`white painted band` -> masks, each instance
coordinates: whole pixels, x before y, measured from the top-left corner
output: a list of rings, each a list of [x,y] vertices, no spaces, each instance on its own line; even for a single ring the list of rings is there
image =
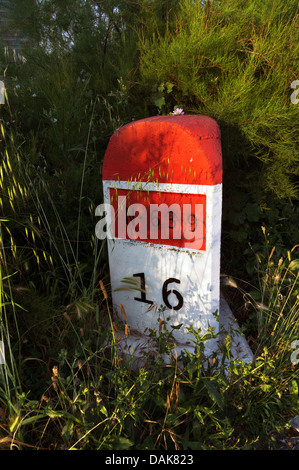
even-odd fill
[[[132,190],[171,192],[180,193],[201,194],[205,194],[209,195],[222,190],[222,184],[210,185],[193,185],[189,184],[169,183],[159,183],[141,182],[125,181],[107,180],[103,180],[104,192],[106,188],[110,188]]]

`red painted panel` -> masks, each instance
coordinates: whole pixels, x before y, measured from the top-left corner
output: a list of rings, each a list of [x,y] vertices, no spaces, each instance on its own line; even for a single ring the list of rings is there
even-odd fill
[[[152,191],[132,191],[110,188],[110,201],[115,213],[115,230],[113,237],[173,246],[178,247],[191,248],[195,250],[206,251],[206,195],[200,194],[176,193]],[[130,226],[130,222],[133,222],[133,232],[129,233]],[[127,211],[131,207],[131,213]]]

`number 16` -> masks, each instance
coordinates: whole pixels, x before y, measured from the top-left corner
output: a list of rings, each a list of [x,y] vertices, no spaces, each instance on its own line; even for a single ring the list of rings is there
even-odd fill
[[[175,283],[180,284],[180,280],[173,278],[169,278],[163,283],[162,290],[162,294],[163,300],[165,304],[169,309],[180,310],[183,305],[183,298],[181,294],[177,290],[173,289],[169,290],[167,286],[171,283]],[[153,305],[154,302],[146,298],[145,285],[145,277],[144,273],[133,274],[134,277],[140,277],[141,283],[141,294],[140,298],[136,297],[135,296],[134,300]],[[171,293],[175,295],[178,301],[176,306],[171,305],[168,298]]]

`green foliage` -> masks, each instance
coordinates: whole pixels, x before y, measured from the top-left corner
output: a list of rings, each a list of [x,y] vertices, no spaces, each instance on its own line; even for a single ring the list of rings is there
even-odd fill
[[[20,27],[27,40],[23,43],[22,54],[26,60],[17,60],[12,51],[6,52],[0,61],[7,72],[5,78],[9,107],[1,109],[3,118],[8,121],[13,135],[12,151],[21,155],[24,184],[32,188],[29,212],[43,220],[44,225],[51,228],[51,235],[47,229],[51,245],[46,248],[61,265],[61,253],[65,263],[75,265],[79,260],[86,266],[87,282],[89,277],[88,267],[93,265],[93,253],[90,249],[90,236],[94,231],[95,221],[94,217],[95,203],[102,200],[101,175],[101,163],[110,136],[119,127],[134,117],[129,113],[131,100],[129,96],[130,85],[124,81],[133,67],[132,62],[135,57],[135,46],[129,35],[125,35],[121,17],[112,5],[97,6],[92,2],[75,1],[62,4],[58,1],[34,2],[12,2],[12,25]],[[53,252],[53,237],[55,237],[55,248]]]
[[[290,83],[297,78],[298,51],[299,43],[296,25],[298,10],[297,2],[245,2],[238,0],[227,2],[193,2],[186,0],[179,3],[179,7],[171,12],[168,22],[163,31],[157,29],[154,34],[151,25],[144,25],[140,37],[140,83],[145,91],[148,101],[152,101],[152,89],[159,89],[160,84],[170,83],[172,87],[171,93],[160,96],[156,104],[157,110],[170,108],[177,104],[184,108],[185,113],[207,115],[216,119],[220,125],[222,136],[224,187],[223,210],[225,235],[229,237],[231,243],[236,241],[247,245],[254,230],[247,225],[270,224],[278,204],[281,208],[279,219],[286,217],[286,212],[296,211],[291,225],[298,227],[298,214],[291,202],[288,206],[287,199],[298,198],[298,140],[296,136],[298,120],[298,109],[290,100],[291,92]],[[291,240],[292,245],[298,242],[298,231]],[[284,199],[280,206],[279,199]]]
[[[76,324],[69,320],[69,327],[78,331],[76,352],[62,348],[51,370],[45,368],[44,381],[40,388],[43,392],[38,400],[17,394],[17,402],[10,414],[10,421],[1,428],[11,435],[11,440],[3,439],[3,445],[13,444],[23,449],[32,442],[37,449],[53,448],[58,449],[104,450],[131,449],[203,450],[238,449],[277,449],[279,444],[271,435],[285,432],[286,422],[282,415],[287,412],[292,414],[298,406],[298,371],[293,371],[290,363],[277,371],[278,360],[265,348],[250,365],[231,359],[225,367],[221,356],[207,363],[203,358],[205,340],[194,331],[195,353],[185,352],[176,360],[171,353],[167,362],[159,360],[157,365],[132,371],[129,364],[120,355],[110,356],[111,341],[98,330],[94,330],[96,343],[92,344],[80,337]],[[172,336],[161,328],[159,342],[163,350],[173,350]]]

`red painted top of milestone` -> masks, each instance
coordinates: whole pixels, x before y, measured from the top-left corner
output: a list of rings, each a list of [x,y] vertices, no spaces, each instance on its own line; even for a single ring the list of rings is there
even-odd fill
[[[216,121],[210,117],[195,115],[181,115],[159,116],[138,120],[124,126],[115,132],[111,138],[107,148],[103,164],[102,176],[103,180],[137,181],[148,182],[211,185],[222,183],[222,158],[220,134],[220,130]]]

